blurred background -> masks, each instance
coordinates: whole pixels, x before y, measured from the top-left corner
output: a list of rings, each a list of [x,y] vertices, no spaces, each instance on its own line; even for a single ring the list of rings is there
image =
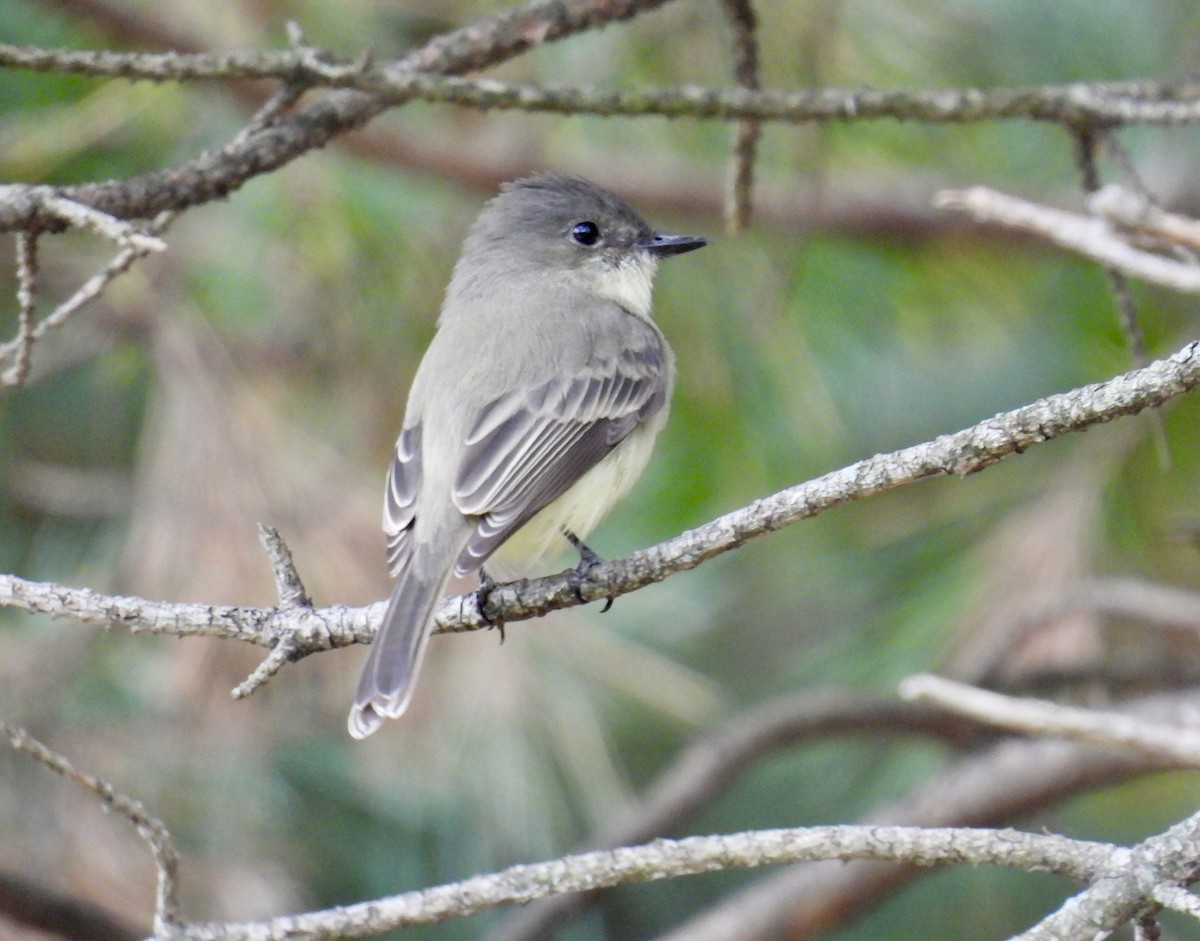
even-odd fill
[[[268,605],[275,591],[255,523],[279,528],[317,605],[372,603],[388,592],[379,522],[383,475],[410,383],[467,226],[501,181],[544,167],[585,175],[625,196],[658,227],[712,236],[712,247],[662,268],[655,313],[682,362],[671,418],[645,479],[589,542],[611,558],[658,541],[794,483],[1133,366],[1103,271],[1043,246],[979,229],[930,207],[936,190],[981,183],[1070,208],[1083,203],[1071,138],[1060,128],[1027,122],[935,127],[886,121],[763,129],[755,221],[745,234],[724,235],[721,207],[732,128],[717,123],[486,113],[416,103],[180,219],[168,231],[169,252],[140,263],[84,315],[36,347],[31,381],[0,396],[0,572],[158,599]],[[968,479],[937,480],[827,513],[619,601],[603,618],[597,604],[491,632],[436,639],[411,713],[362,744],[347,737],[344,720],[364,650],[345,650],[303,660],[243,703],[228,694],[264,654],[226,642],[140,637],[0,610],[0,714],[140,799],[170,827],[182,848],[185,910],[192,919],[249,919],[377,897],[562,854],[623,813],[689,741],[773,697],[831,688],[889,696],[902,676],[923,669],[1090,703],[1200,682],[1198,638],[1073,608],[1029,624],[1088,579],[1122,578],[1200,589],[1199,398],[1191,395],[1154,420],[1128,419],[1044,446]],[[1198,69],[1200,7],[1189,0],[799,0],[758,4],[765,86],[930,87],[1178,77]],[[230,139],[271,89],[254,83],[155,85],[0,72],[0,181],[67,183],[122,177],[177,163]],[[352,58],[368,47],[382,60],[504,5],[473,0],[0,0],[0,39],[14,44],[135,50],[281,48],[291,18],[313,44]],[[0,873],[98,905],[146,931],[154,895],[151,862],[137,837],[83,793],[0,748]],[[943,773],[962,753],[947,744],[890,737],[826,737],[764,756],[676,832],[696,833],[854,821]],[[682,0],[632,22],[549,45],[490,73],[502,79],[609,87],[731,84],[730,30],[718,2]],[[934,873],[831,929],[837,939],[1003,937],[1035,921],[1067,891],[1058,880],[985,869]],[[1192,811],[1200,792],[1193,774],[1151,775],[1048,803],[1015,822],[1097,839],[1136,841]],[[742,871],[624,889],[559,935],[573,939],[654,937],[764,875]],[[1149,189],[1173,208],[1200,207],[1195,128],[1123,130],[1117,139]],[[109,258],[110,244],[78,233],[41,241],[47,311]],[[1134,286],[1151,356],[1171,352],[1198,330],[1192,301]],[[405,932],[413,939],[481,938],[509,912]],[[0,270],[0,335],[16,333],[12,262]],[[1103,179],[1129,183],[1120,159],[1103,152]],[[42,937],[0,917],[0,940]],[[1180,921],[1170,937],[1200,937]]]

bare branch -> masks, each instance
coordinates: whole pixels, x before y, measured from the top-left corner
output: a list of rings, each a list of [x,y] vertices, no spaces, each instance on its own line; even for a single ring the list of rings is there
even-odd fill
[[[762,831],[658,841],[645,845],[570,856],[550,862],[520,866],[451,884],[328,910],[282,917],[256,923],[189,924],[186,935],[188,941],[309,941],[339,937],[357,938],[398,928],[467,916],[506,904],[523,904],[541,897],[733,868],[757,867],[801,860],[850,859],[882,859],[922,865],[985,864],[1053,872],[1084,880],[1106,870],[1116,849],[1102,844],[1016,831],[833,826]]]
[[[1089,210],[1144,238],[1153,238],[1168,246],[1178,246],[1194,251],[1200,251],[1200,221],[1161,209],[1140,193],[1120,186],[1110,185],[1097,190],[1089,201]]]
[[[86,304],[100,295],[115,278],[129,270],[133,263],[155,249],[146,247],[142,239],[137,239],[135,243],[128,244],[102,269],[86,281],[72,296],[34,326],[30,334],[30,342],[36,342],[51,330],[62,326]],[[144,237],[153,239],[166,228],[174,217],[174,213],[162,213],[139,233]],[[20,337],[0,346],[0,359],[10,356],[20,348]]]
[[[140,231],[134,226],[107,213],[99,211],[87,205],[68,198],[56,195],[47,188],[38,188],[43,208],[55,218],[79,228],[90,229],[116,242],[123,247],[134,249],[144,253],[165,251],[166,243],[155,235]]]
[[[501,585],[489,594],[485,612],[480,613],[474,593],[443,600],[436,618],[439,633],[479,630],[499,621],[514,622],[609,596],[623,595],[697,566],[748,541],[846,503],[936,476],[967,475],[1054,438],[1160,405],[1200,384],[1200,344],[1197,340],[1166,359],[1103,382],[1054,395],[929,442],[870,458],[779,492],[645,550],[591,567],[582,583],[562,574]],[[171,604],[130,597],[118,597],[0,575],[0,605],[95,623],[123,625],[131,630],[187,636],[215,636],[274,647],[284,635],[292,635],[297,645],[293,657],[370,640],[383,603],[363,608],[335,607],[286,611],[276,608]]]
[[[1143,332],[1139,323],[1137,304],[1125,275],[1111,266],[1106,266],[1105,270],[1118,312],[1122,329],[1129,345],[1135,365],[1143,365],[1149,360]],[[1097,153],[1101,140],[1094,128],[1076,129],[1075,138],[1077,156],[1084,188],[1089,195],[1095,194],[1100,188],[1099,169],[1097,163]],[[1160,421],[1156,432],[1161,442],[1166,440]]]
[[[911,701],[933,703],[984,723],[1005,729],[1037,735],[1054,735],[1104,744],[1119,745],[1137,750],[1171,757],[1185,764],[1200,765],[1200,730],[1179,725],[1144,721],[1125,713],[1077,708],[1046,701],[1008,696],[927,674],[908,677],[900,686],[900,696]]]
[[[117,242],[122,248],[122,255],[99,275],[92,278],[69,300],[40,323],[36,323],[37,279],[37,247],[38,231],[36,227],[17,232],[18,306],[18,334],[14,339],[0,346],[0,360],[12,355],[12,365],[0,375],[0,386],[21,386],[29,373],[33,344],[51,327],[61,325],[85,300],[95,296],[118,273],[144,254],[164,250],[167,245],[155,234],[142,231],[123,221],[85,205],[57,195],[48,187],[35,187],[31,191],[44,210],[55,219],[77,227],[90,229]],[[0,204],[7,188],[0,185]]]
[[[1009,739],[979,752],[967,754],[890,805],[872,810],[865,822],[874,826],[906,825],[928,827],[963,826],[995,826],[1038,813],[1067,798],[1140,775],[1180,767],[1176,759],[1058,739]],[[663,935],[660,941],[718,941],[736,936],[741,941],[764,941],[785,936],[796,940],[819,937],[855,919],[916,877],[912,868],[868,862],[807,864],[784,868],[724,897],[710,908]],[[1183,695],[1158,696],[1129,704],[1129,711],[1148,720],[1170,720],[1182,709],[1195,708],[1200,692],[1192,690]]]
[[[157,871],[157,884],[154,925],[156,936],[164,937],[180,924],[178,894],[178,857],[169,833],[161,821],[149,814],[141,803],[120,793],[105,780],[78,770],[64,757],[52,751],[22,729],[0,722],[0,731],[14,748],[30,756],[47,767],[97,795],[106,807],[126,818],[150,847]]]
[[[56,188],[54,193],[122,218],[146,218],[168,209],[180,209],[225,197],[252,178],[275,169],[346,132],[361,127],[386,108],[414,97],[412,93],[387,95],[350,88],[335,91],[223,147],[210,150],[178,166],[160,169],[130,179]],[[443,35],[391,64],[387,69],[403,75],[416,70],[446,74],[485,68],[513,57],[537,45],[628,18],[662,5],[670,0],[532,0],[524,5],[488,16]],[[0,232],[46,226],[56,221],[45,209],[39,187],[11,186],[0,203]],[[294,79],[291,65],[279,78]],[[230,76],[236,75],[237,54],[233,55]],[[4,47],[5,54],[12,58],[17,47]],[[295,51],[284,54],[296,62]]]
[[[1150,360],[1139,320],[1138,304],[1126,275],[1112,266],[1104,266],[1105,273],[1118,315],[1122,331],[1129,345],[1132,361],[1135,366],[1143,365]],[[1110,144],[1116,140],[1110,130],[1090,127],[1073,127],[1073,137],[1083,186],[1089,196],[1100,189],[1100,177],[1097,156],[1101,143]],[[1161,414],[1152,411],[1148,416],[1153,432],[1160,461],[1164,469],[1170,467],[1170,451]]]
[[[746,228],[751,217],[754,174],[754,163],[761,134],[761,122],[750,118],[743,118],[737,122],[730,172],[726,212],[727,229],[734,234]],[[723,0],[722,4],[733,30],[734,64],[734,76],[739,88],[753,91],[761,88],[757,19],[751,0]]]
[[[271,559],[280,603],[277,610],[282,617],[303,616],[312,612],[312,603],[296,569],[290,551],[277,530],[259,522],[258,527],[260,541]],[[274,676],[286,665],[303,656],[300,636],[292,632],[285,632],[278,639],[270,653],[248,678],[232,690],[233,698],[240,699],[250,695]]]
[[[1155,887],[1152,895],[1153,899],[1165,908],[1189,915],[1194,918],[1200,919],[1200,898],[1191,892],[1177,885],[1160,885]]]
[[[1040,236],[1060,246],[1087,256],[1121,273],[1186,293],[1200,293],[1200,266],[1178,262],[1134,248],[1104,219],[1052,208],[1007,195],[982,187],[975,187],[964,191],[944,191],[937,196],[936,204],[945,208],[964,209],[982,221],[996,223]]]
[[[260,541],[271,560],[281,608],[295,607],[311,608],[312,604],[294,563],[290,550],[276,529],[260,522],[258,528]]]
[[[583,87],[560,87],[467,80],[450,76],[489,67],[520,54],[532,46],[653,9],[669,0],[626,0],[617,4],[586,0],[563,3],[541,0],[464,26],[395,61],[371,69],[363,58],[350,62],[311,47],[277,51],[239,50],[216,53],[152,53],[40,49],[0,44],[0,66],[89,76],[171,81],[270,78],[359,91],[386,98],[391,105],[415,99],[475,107],[628,116],[650,115],[735,120],[802,122],[888,118],[943,123],[1023,119],[1053,122],[1076,127],[1188,123],[1200,119],[1200,83],[1194,80],[1093,82],[990,89],[851,89],[761,90],[738,77],[742,87],[731,89],[689,87],[607,91]],[[745,64],[750,61],[743,49],[738,56]]]
[[[1105,939],[1149,908],[1157,909],[1162,903],[1159,898],[1163,887],[1176,886],[1194,880],[1196,863],[1200,856],[1200,815],[1195,815],[1131,849],[1114,854],[1113,865],[1107,873],[1034,927],[1018,936],[1013,941],[1059,941],[1066,938]]]
[[[293,634],[306,654],[371,641],[374,623],[383,614],[383,602],[360,608],[338,606],[281,613],[280,609],[162,602],[128,596],[107,595],[87,589],[76,589],[49,583],[29,581],[9,575],[0,575],[0,607],[13,607],[54,617],[70,617],[83,623],[124,627],[132,632],[238,640],[268,648],[274,647],[282,637]]]
[[[971,724],[941,710],[914,707],[889,699],[874,699],[832,690],[783,697],[767,702],[700,737],[687,746],[649,787],[633,808],[586,843],[586,849],[615,848],[670,834],[732,786],[753,763],[811,738],[838,735],[906,734],[930,736],[962,744],[974,739]],[[523,941],[546,938],[590,903],[589,894],[558,895],[526,906],[509,918],[489,941]]]
[[[33,344],[36,340],[35,331],[38,273],[37,256],[37,235],[29,232],[21,232],[16,235],[18,324],[18,333],[10,345],[14,347],[12,364],[0,376],[0,386],[18,387],[24,384],[30,368]],[[0,359],[7,348],[7,344],[0,352]]]

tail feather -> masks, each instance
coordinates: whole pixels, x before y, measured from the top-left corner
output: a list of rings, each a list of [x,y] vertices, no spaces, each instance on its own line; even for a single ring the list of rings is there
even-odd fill
[[[349,732],[355,739],[365,738],[379,728],[385,718],[398,718],[408,706],[432,628],[435,610],[450,573],[428,576],[414,572],[415,566],[410,565],[399,576],[372,645],[362,673],[354,705],[348,719]]]

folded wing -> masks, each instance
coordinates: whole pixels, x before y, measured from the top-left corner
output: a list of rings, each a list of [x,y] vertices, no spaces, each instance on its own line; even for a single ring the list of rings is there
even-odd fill
[[[464,454],[453,490],[453,500],[464,515],[480,517],[475,531],[456,563],[456,572],[463,574],[478,569],[505,539],[564,492],[634,430],[662,408],[670,388],[665,348],[657,335],[647,335],[644,345],[628,348],[611,359],[595,361],[576,374],[554,378],[538,386],[513,391],[482,409],[468,432]]]

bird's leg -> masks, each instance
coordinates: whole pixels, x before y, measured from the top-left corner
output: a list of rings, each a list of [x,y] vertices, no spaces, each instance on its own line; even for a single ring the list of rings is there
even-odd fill
[[[497,586],[497,582],[480,566],[478,573],[480,584],[474,594],[480,616],[493,628],[498,629],[500,634],[501,644],[505,642],[505,625],[503,621],[493,621],[485,612],[486,605],[491,594]]]
[[[605,561],[589,547],[575,533],[564,529],[563,533],[565,537],[580,555],[580,560],[578,564],[568,575],[569,581],[577,597],[581,603],[585,602],[582,593],[582,583],[591,569]],[[607,612],[612,606],[614,600],[613,596],[607,595],[601,613]]]

